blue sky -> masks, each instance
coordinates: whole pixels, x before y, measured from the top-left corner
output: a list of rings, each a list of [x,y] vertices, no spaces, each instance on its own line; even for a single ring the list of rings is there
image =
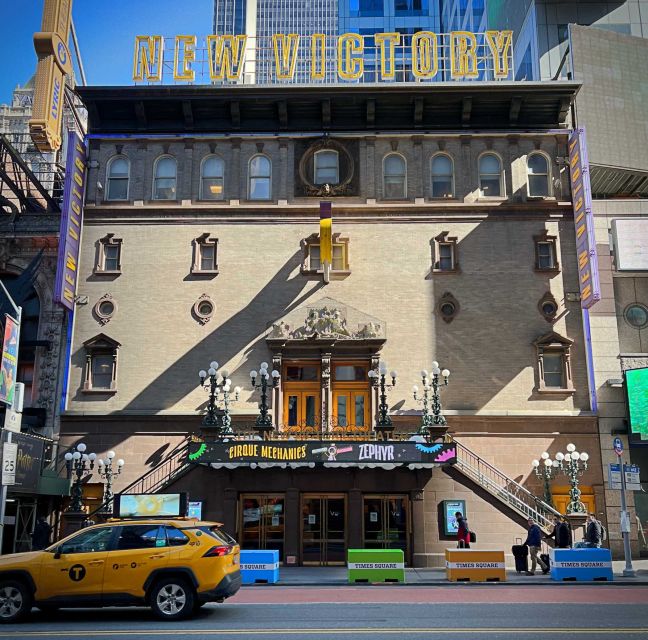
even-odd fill
[[[213,0],[73,0],[73,15],[88,84],[131,84],[132,55],[135,36],[152,34],[173,35],[184,33],[199,35],[211,34],[213,19]],[[37,61],[33,46],[33,32],[40,30],[43,0],[0,0],[0,59],[5,60],[0,77],[0,103],[9,103],[13,89],[18,84],[25,84],[35,71]]]

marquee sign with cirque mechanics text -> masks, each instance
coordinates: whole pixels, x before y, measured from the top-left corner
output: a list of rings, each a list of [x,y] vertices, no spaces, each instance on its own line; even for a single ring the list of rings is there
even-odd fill
[[[296,441],[231,440],[212,442],[193,442],[189,444],[188,461],[199,464],[243,464],[276,463],[356,466],[368,464],[385,465],[430,465],[455,464],[457,458],[456,445],[452,443],[431,443],[408,441]]]

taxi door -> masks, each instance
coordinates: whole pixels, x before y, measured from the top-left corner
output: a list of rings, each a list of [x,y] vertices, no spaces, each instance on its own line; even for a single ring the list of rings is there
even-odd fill
[[[118,532],[114,548],[107,554],[105,570],[103,595],[105,600],[108,604],[111,599],[119,599],[126,594],[137,597],[144,597],[144,585],[148,577],[153,571],[166,567],[169,562],[170,549],[167,544],[164,527],[156,523],[152,524],[130,524],[117,526]]]
[[[78,600],[84,602],[101,599],[105,565],[109,547],[114,530],[112,525],[84,530],[57,546],[54,552],[44,554],[41,569],[40,579],[37,584],[36,599],[39,601],[51,599],[62,600]]]

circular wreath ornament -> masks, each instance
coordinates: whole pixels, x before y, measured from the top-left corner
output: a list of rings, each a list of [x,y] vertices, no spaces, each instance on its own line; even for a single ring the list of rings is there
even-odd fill
[[[215,304],[207,294],[202,294],[194,304],[192,310],[193,313],[196,319],[203,325],[210,321],[214,314],[215,310]]]
[[[93,308],[93,312],[97,320],[102,326],[108,323],[114,316],[117,310],[117,305],[111,294],[104,294],[96,303]]]
[[[300,161],[298,170],[300,179],[305,186],[307,195],[312,196],[338,196],[347,195],[354,175],[354,161],[346,146],[335,140],[325,138],[314,143],[306,150]],[[316,152],[324,150],[330,150],[338,152],[339,166],[339,180],[337,184],[314,184],[314,162]]]

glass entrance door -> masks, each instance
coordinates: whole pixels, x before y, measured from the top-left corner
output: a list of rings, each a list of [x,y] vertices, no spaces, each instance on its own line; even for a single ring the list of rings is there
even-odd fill
[[[302,563],[306,565],[343,565],[346,561],[346,499],[344,495],[315,495],[303,494],[302,499]]]
[[[408,557],[409,523],[409,504],[407,496],[389,495],[363,496],[363,532],[364,548],[393,549],[403,549],[406,560]]]
[[[284,555],[285,495],[249,495],[243,494],[240,499],[240,544],[242,549],[275,549],[279,551],[279,560],[283,561]]]

